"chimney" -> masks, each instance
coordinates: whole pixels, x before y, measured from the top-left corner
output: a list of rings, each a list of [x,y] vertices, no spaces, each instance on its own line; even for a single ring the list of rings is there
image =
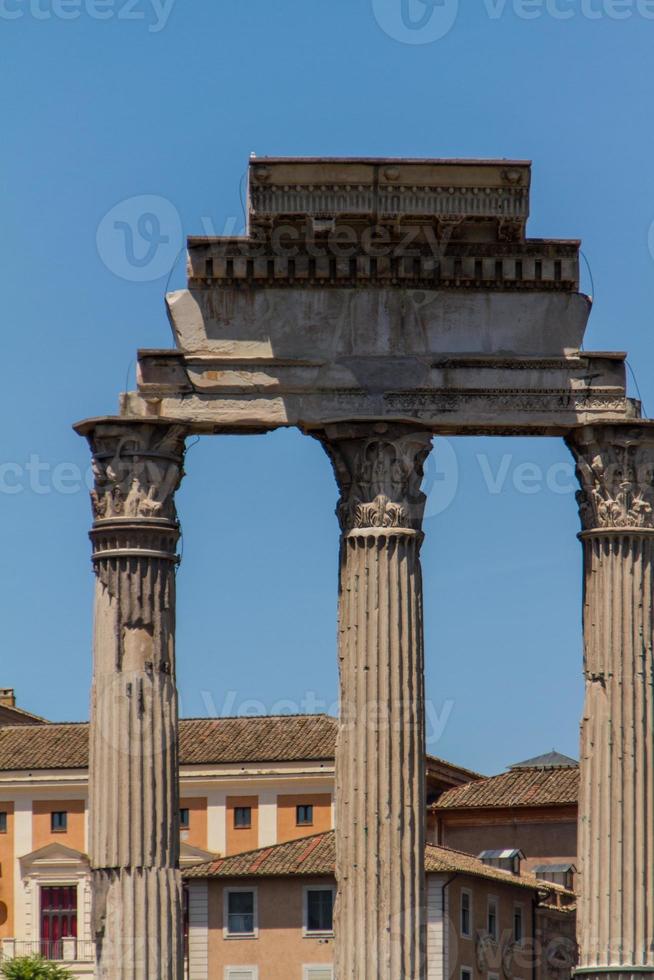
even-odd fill
[[[15,691],[11,688],[0,688],[0,706],[14,708],[16,705]]]

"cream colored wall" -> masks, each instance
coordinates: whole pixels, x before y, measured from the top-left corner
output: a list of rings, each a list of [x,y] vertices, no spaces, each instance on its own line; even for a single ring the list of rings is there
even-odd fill
[[[14,919],[14,869],[13,865],[14,857],[14,801],[0,801],[0,811],[7,812],[7,834],[0,834],[0,938],[13,937]]]
[[[256,879],[209,880],[209,976],[222,979],[225,966],[259,966],[260,980],[302,980],[302,966],[309,964],[331,964],[333,960],[333,939],[325,940],[302,937],[303,913],[303,888],[313,885],[333,887],[333,878],[301,878],[269,879]],[[256,883],[258,902],[258,916],[259,936],[255,939],[223,939],[224,889],[232,887],[249,887]]]

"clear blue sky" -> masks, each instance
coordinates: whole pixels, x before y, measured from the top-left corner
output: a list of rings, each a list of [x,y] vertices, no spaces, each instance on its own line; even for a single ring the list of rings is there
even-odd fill
[[[444,0],[432,10],[410,0],[402,21],[401,0],[167,0],[0,0],[2,131],[3,424],[0,451],[2,685],[15,686],[23,706],[58,720],[87,718],[92,610],[88,499],[61,465],[88,466],[87,446],[70,429],[78,418],[115,412],[118,392],[132,383],[135,349],[172,344],[163,303],[167,274],[128,280],[106,239],[102,219],[113,207],[142,194],[164,199],[174,244],[176,214],[185,234],[242,226],[239,186],[251,150],[258,154],[507,157],[534,159],[531,236],[582,237],[594,281],[595,301],[586,348],[627,349],[646,404],[654,405],[652,320],[654,263],[647,243],[654,211],[652,114],[654,5],[643,0],[531,0]],[[424,549],[427,674],[432,752],[489,772],[553,747],[576,756],[581,694],[580,562],[575,501],[564,469],[568,454],[559,440],[453,440],[430,469],[431,496]],[[266,437],[203,439],[190,452],[179,508],[184,528],[184,560],[179,575],[178,664],[183,714],[247,710],[330,706],[336,698],[335,619],[337,554],[336,488],[320,446],[290,430]],[[524,493],[525,462],[540,467],[535,493]],[[173,288],[183,286],[183,260],[170,277]]]

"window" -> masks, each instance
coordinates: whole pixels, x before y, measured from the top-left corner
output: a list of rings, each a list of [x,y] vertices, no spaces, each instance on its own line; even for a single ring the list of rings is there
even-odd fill
[[[485,865],[509,872],[516,875],[520,874],[520,869],[521,861],[524,857],[523,851],[517,849],[497,849],[493,850],[484,850],[478,856]]]
[[[51,832],[56,833],[67,832],[67,817],[68,815],[66,811],[53,811],[51,814]]]
[[[180,828],[182,830],[188,830],[190,827],[190,812],[188,808],[183,808],[179,810]]]
[[[252,825],[252,808],[249,806],[238,806],[234,808],[234,829],[250,829]]]
[[[40,887],[40,954],[48,960],[61,960],[63,956],[63,937],[77,937],[77,886],[58,886],[54,887]]]
[[[296,822],[297,826],[309,826],[313,824],[313,805],[307,804],[296,806]]]
[[[522,905],[514,905],[513,924],[513,936],[514,942],[518,943],[522,942],[524,936],[523,907]]]
[[[304,891],[305,900],[304,917],[304,931],[306,935],[333,934],[333,918],[334,892],[332,888],[321,888],[307,887]]]
[[[576,871],[576,867],[570,863],[563,864],[541,865],[533,868],[532,873],[537,877],[543,880],[562,885],[568,889],[572,890],[574,886],[574,875]]]
[[[7,811],[0,811],[0,834],[7,834]]]
[[[225,935],[231,937],[253,937],[257,936],[256,911],[256,891],[248,889],[230,889],[225,891]]]
[[[303,967],[302,980],[333,980],[333,966],[326,964],[320,965],[304,965]]]
[[[466,890],[462,890],[460,900],[460,932],[462,937],[470,938],[472,934],[472,897],[470,892]]]
[[[493,897],[488,897],[487,914],[487,931],[489,936],[497,941],[498,935],[498,916],[497,899]]]
[[[473,977],[472,970],[468,967],[461,967],[460,974],[460,980],[472,980],[472,975]]]
[[[226,966],[225,969],[224,976],[225,980],[258,980],[259,975],[257,966]]]

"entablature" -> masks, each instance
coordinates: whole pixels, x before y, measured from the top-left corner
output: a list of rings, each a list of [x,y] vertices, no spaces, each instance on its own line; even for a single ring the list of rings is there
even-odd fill
[[[194,433],[260,433],[291,425],[310,433],[339,422],[411,423],[443,434],[565,434],[576,426],[640,418],[640,405],[626,396],[625,354],[582,351],[592,301],[579,292],[579,240],[527,239],[531,166],[528,161],[255,158],[249,164],[246,235],[189,238],[188,289],[169,294],[167,302],[176,348],[139,353],[136,391],[121,396],[121,416],[180,423]]]

